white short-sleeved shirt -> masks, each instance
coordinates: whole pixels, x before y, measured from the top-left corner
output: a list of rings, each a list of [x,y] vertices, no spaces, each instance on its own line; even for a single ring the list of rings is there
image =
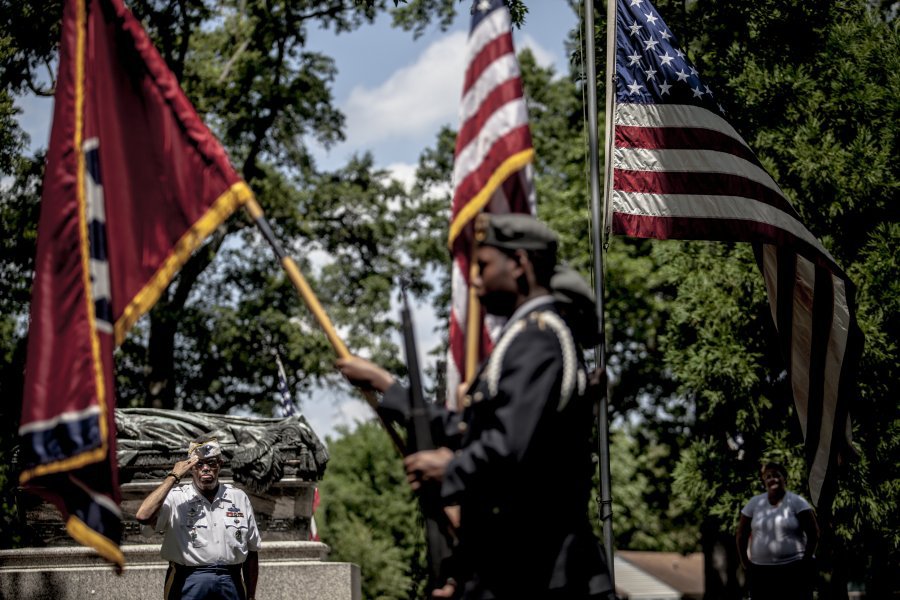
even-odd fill
[[[198,492],[193,483],[172,487],[160,509],[155,530],[164,535],[160,556],[165,560],[188,566],[230,565],[244,563],[249,551],[258,551],[261,546],[261,540],[250,501],[245,493],[229,484],[220,482],[215,498],[210,502]]]
[[[803,559],[806,543],[806,536],[797,517],[798,513],[812,509],[804,498],[787,490],[785,495],[777,505],[773,506],[769,503],[767,493],[754,496],[741,511],[741,514],[751,519],[751,534],[748,552],[752,563],[762,565],[784,564]]]

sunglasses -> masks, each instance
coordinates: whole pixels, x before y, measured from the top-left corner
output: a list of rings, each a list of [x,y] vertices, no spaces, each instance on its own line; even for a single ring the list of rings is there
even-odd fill
[[[218,460],[203,460],[198,462],[194,464],[194,468],[201,469],[205,466],[211,469],[219,469],[221,465]]]

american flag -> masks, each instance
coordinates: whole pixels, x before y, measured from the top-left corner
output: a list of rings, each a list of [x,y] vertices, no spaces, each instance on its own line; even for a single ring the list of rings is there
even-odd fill
[[[276,360],[278,375],[277,389],[281,398],[281,408],[282,416],[286,417],[295,415],[295,408],[286,378],[286,373],[282,362],[279,355],[276,350],[275,355]]]
[[[796,409],[804,435],[811,497],[815,505],[830,495],[835,480],[831,475],[844,439],[849,443],[851,435],[848,405],[854,391],[854,372],[864,343],[854,315],[854,286],[829,253],[808,229],[743,139],[728,122],[711,88],[704,83],[649,0],[617,0],[613,144],[613,187],[608,192],[608,220],[614,233],[645,238],[741,241],[754,243],[768,294],[770,307],[787,363]]]
[[[449,242],[453,256],[451,289],[452,299],[447,367],[447,405],[455,409],[456,390],[466,374],[466,327],[469,301],[470,259],[473,246],[472,223],[478,212],[534,212],[535,200],[532,173],[533,149],[519,67],[514,50],[509,12],[502,0],[476,0],[472,9],[472,20],[468,43],[468,66],[465,74],[460,111],[460,126],[456,145],[453,177],[454,195],[452,202]],[[492,344],[487,328],[482,322],[479,360],[489,352]]]

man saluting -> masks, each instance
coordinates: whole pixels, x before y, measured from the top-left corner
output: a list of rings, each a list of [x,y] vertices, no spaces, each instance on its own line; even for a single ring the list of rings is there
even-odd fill
[[[165,535],[160,555],[170,563],[165,580],[165,600],[254,600],[258,574],[258,553],[260,546],[260,536],[249,499],[245,493],[229,484],[219,483],[218,476],[223,463],[221,447],[215,439],[202,438],[190,443],[187,459],[176,463],[160,485],[144,500],[136,514],[137,520]],[[179,484],[187,473],[191,473],[191,483]]]
[[[441,481],[441,498],[446,506],[459,506],[459,544],[454,553],[458,563],[459,587],[455,592],[465,598],[605,599],[614,597],[604,556],[587,517],[592,472],[591,447],[592,403],[586,394],[587,380],[580,353],[553,297],[550,283],[556,264],[557,236],[541,222],[523,214],[481,215],[476,220],[476,258],[480,274],[472,281],[487,312],[508,318],[492,353],[461,400],[461,413],[434,409],[444,438],[434,440],[443,447],[410,455],[404,462],[413,489],[430,480]],[[407,420],[409,403],[406,391],[385,370],[359,357],[338,360],[338,368],[354,384],[384,392],[379,410],[385,420]],[[435,596],[452,593],[446,588],[435,591]]]

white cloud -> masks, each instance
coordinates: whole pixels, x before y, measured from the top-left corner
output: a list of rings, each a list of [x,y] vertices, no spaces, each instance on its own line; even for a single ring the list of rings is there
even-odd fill
[[[342,149],[352,151],[357,149],[385,143],[390,140],[415,140],[430,139],[443,124],[457,125],[460,98],[466,65],[467,32],[456,31],[439,39],[427,47],[413,62],[396,70],[376,87],[355,86],[341,107],[347,118],[347,141]],[[515,37],[517,49],[530,48],[540,66],[555,66],[557,56],[540,44],[534,36],[516,32]]]
[[[525,33],[514,37],[517,53],[526,48],[530,49],[534,56],[539,66],[545,68],[555,66],[557,57],[553,52],[546,50],[531,34]]]
[[[407,163],[396,162],[389,165],[386,168],[391,178],[395,179],[403,183],[407,191],[411,190],[412,187],[415,182],[415,177],[417,166],[418,165]]]
[[[347,117],[348,143],[356,147],[365,146],[377,141],[392,137],[412,138],[431,133],[445,123],[453,123],[457,117],[465,63],[466,33],[454,32],[433,43],[411,64],[395,71],[380,85],[372,89],[361,86],[354,87],[342,108]]]

